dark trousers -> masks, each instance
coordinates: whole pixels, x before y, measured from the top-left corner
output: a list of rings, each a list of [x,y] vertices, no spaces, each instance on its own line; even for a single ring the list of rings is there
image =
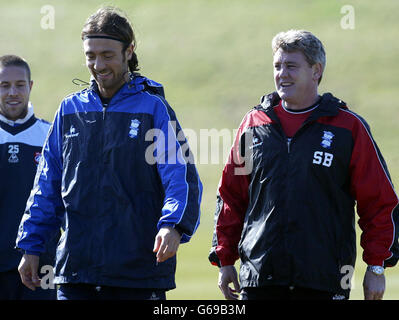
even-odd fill
[[[324,300],[345,299],[345,296],[339,296],[333,293],[329,292],[323,291],[307,288],[300,287],[278,286],[266,286],[264,287],[246,287],[241,290],[241,299],[244,300]]]
[[[60,284],[57,293],[57,299],[60,300],[166,300],[166,294],[164,289],[154,289],[132,288],[113,287],[88,284],[77,284]]]
[[[37,287],[34,291],[28,288],[22,284],[20,276],[17,269],[15,269],[8,271],[4,272],[0,272],[0,300],[56,300],[56,289],[42,289],[41,287]]]

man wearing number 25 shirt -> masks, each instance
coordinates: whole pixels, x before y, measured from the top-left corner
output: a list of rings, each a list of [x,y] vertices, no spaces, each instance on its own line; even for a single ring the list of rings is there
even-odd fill
[[[272,42],[274,76],[276,92],[263,97],[261,103],[246,114],[240,126],[219,185],[213,244],[209,258],[212,263],[219,266],[219,287],[227,299],[236,299],[239,288],[243,299],[345,299],[349,298],[348,272],[354,268],[356,256],[355,218],[354,209],[356,202],[362,236],[363,259],[368,266],[363,282],[365,299],[382,299],[385,289],[384,268],[394,266],[398,259],[398,201],[384,160],[371,134],[368,124],[358,115],[350,110],[343,101],[328,93],[319,96],[317,91],[325,66],[325,55],[323,45],[314,35],[306,31],[291,30],[276,35]],[[234,265],[239,257],[241,261],[239,284]],[[235,290],[229,287],[229,283],[234,283]]]
[[[21,283],[17,268],[22,255],[14,248],[19,224],[25,209],[26,203],[33,184],[35,175],[41,152],[50,124],[46,121],[36,118],[33,112],[33,107],[29,100],[30,92],[33,84],[30,73],[30,69],[26,61],[16,55],[4,55],[0,59],[0,189],[0,300],[56,299],[56,290],[50,288],[46,290],[39,288],[33,292],[27,288]],[[54,263],[56,239],[56,234],[48,246],[48,250],[42,255],[41,265],[47,265],[51,267]]]

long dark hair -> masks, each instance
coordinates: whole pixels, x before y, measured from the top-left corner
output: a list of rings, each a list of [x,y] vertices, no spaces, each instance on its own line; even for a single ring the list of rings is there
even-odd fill
[[[97,34],[105,34],[120,40],[123,44],[122,54],[124,53],[131,43],[136,50],[136,41],[132,26],[124,12],[115,7],[108,6],[101,8],[95,13],[88,18],[83,28],[81,35],[82,40],[84,40],[86,36]],[[128,66],[131,73],[134,73],[139,70],[137,56],[134,51],[131,58],[128,62]]]

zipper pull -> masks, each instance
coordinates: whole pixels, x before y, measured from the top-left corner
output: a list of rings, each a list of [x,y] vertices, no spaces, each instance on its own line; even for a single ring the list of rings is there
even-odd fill
[[[103,105],[103,120],[105,120],[105,117],[107,105]]]
[[[287,138],[287,145],[288,153],[290,153],[290,146],[292,139],[293,138]]]

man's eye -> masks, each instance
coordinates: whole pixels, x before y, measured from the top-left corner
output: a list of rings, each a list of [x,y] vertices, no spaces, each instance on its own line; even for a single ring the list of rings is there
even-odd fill
[[[109,60],[113,58],[113,55],[107,55],[109,56],[104,56],[105,59]]]

